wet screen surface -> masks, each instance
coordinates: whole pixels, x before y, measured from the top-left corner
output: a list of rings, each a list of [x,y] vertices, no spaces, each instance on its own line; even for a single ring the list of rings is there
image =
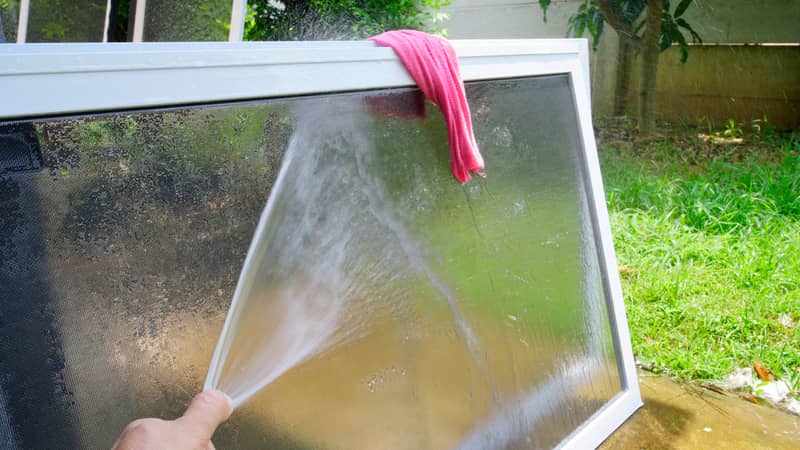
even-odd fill
[[[142,416],[176,417],[202,385],[261,212],[273,186],[283,192],[266,246],[267,270],[255,273],[254,299],[237,327],[218,382],[225,391],[255,392],[214,437],[218,448],[548,448],[558,444],[622,390],[587,196],[578,128],[568,76],[473,83],[467,87],[476,136],[487,164],[487,177],[461,186],[450,175],[446,131],[440,114],[429,104],[426,118],[414,117],[415,90],[397,90],[35,122],[46,169],[3,176],[0,290],[0,371],[9,431],[21,448],[108,447],[127,422]]]

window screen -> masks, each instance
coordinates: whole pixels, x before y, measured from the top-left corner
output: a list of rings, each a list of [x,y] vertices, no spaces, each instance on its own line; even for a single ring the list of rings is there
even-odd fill
[[[4,4],[0,4],[0,43],[10,43],[16,41],[16,34],[18,23],[18,16],[19,0],[9,0]]]
[[[168,0],[147,0],[145,14],[144,41],[174,42],[183,41],[226,41],[228,37],[228,30],[230,22],[232,6],[231,0],[184,0],[179,2]]]
[[[549,448],[557,445],[624,389],[612,334],[584,173],[585,169],[569,77],[565,75],[472,83],[466,86],[478,142],[487,164],[486,175],[461,187],[451,176],[444,119],[432,105],[419,117],[417,90],[400,89],[34,121],[12,125],[34,128],[44,168],[0,175],[0,429],[3,440],[20,448],[108,448],[126,423],[142,416],[176,417],[201,388],[258,220],[289,148],[302,166],[324,151],[314,170],[335,166],[338,172],[301,208],[333,215],[322,200],[359,207],[374,186],[381,186],[382,201],[407,234],[403,236],[417,252],[412,258],[401,246],[374,248],[374,259],[349,261],[348,270],[369,275],[373,289],[347,300],[330,345],[296,363],[242,406],[214,437],[218,448],[370,449],[375,448]],[[363,234],[366,247],[383,229],[369,226],[366,208],[348,218]],[[350,148],[366,151],[367,163],[348,152]]]
[[[77,0],[65,1],[31,0],[26,42],[102,42],[105,23],[107,0]]]

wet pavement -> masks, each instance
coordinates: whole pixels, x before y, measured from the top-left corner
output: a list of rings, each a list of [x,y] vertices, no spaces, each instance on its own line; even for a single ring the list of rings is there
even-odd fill
[[[639,372],[639,377],[644,406],[619,429],[602,445],[600,449],[648,449],[800,449],[800,418],[766,405],[750,403],[734,394],[722,394],[694,385],[682,385],[664,377],[645,372]]]

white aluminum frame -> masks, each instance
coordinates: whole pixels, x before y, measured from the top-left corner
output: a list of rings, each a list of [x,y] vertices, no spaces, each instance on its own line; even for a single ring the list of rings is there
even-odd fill
[[[133,23],[133,28],[131,31],[131,36],[130,40],[133,42],[138,43],[143,41],[145,21],[146,4],[146,0],[135,0],[135,5]]]
[[[229,42],[239,42],[243,40],[244,28],[244,23],[246,15],[247,5],[246,0],[233,0],[232,4],[230,24],[229,35]]]
[[[347,42],[70,44],[33,44],[0,46],[0,85],[6,93],[0,107],[0,120],[218,102],[410,86],[415,85],[392,50],[369,42]],[[591,118],[588,43],[582,39],[555,39],[551,40],[486,40],[452,41],[459,57],[463,78],[467,81],[568,73],[571,80],[585,158],[589,202],[592,209],[601,267],[605,269],[605,288],[623,390],[562,443],[560,449],[595,448],[642,405],[618,273]]]
[[[16,43],[21,44],[26,42],[30,8],[30,0],[21,0],[19,6]]]

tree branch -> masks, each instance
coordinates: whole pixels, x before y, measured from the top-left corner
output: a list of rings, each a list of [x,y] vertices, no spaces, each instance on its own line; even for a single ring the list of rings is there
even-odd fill
[[[629,42],[634,47],[638,49],[643,49],[644,45],[643,40],[635,34],[629,23],[624,20],[618,12],[618,10],[613,7],[610,0],[594,0],[598,8],[602,13],[605,19],[618,34],[622,38]]]

